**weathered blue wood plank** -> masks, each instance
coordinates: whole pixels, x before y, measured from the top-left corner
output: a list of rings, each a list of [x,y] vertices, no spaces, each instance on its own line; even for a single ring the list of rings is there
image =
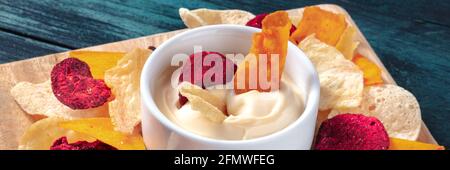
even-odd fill
[[[263,3],[255,1],[184,1],[180,0],[164,1],[121,1],[117,0],[109,1],[95,0],[73,1],[68,0],[62,1],[43,0],[39,1],[28,1],[2,0],[0,4],[0,28],[17,31],[23,34],[44,39],[69,48],[79,48],[109,42],[162,32],[179,29],[184,27],[178,16],[177,9],[181,7],[196,8],[203,7],[220,9],[233,8],[245,9],[255,13],[267,12],[279,9],[295,8],[320,3],[336,3],[351,11],[359,11],[364,15],[386,15],[391,17],[413,21],[418,20],[446,25],[450,25],[450,19],[444,14],[449,7],[449,3],[438,3],[441,1],[416,1],[407,4],[409,8],[405,8],[405,1],[377,1],[373,0],[357,2],[353,1],[321,1],[309,0],[297,1],[267,2]]]
[[[155,14],[151,11],[159,11],[160,7],[148,4],[149,9],[123,5],[110,1],[64,1],[66,2],[43,0],[45,1],[7,1],[0,1],[0,27],[5,29],[17,31],[30,36],[42,38],[50,42],[57,42],[67,47],[78,48],[89,46],[97,44],[121,40],[181,28],[181,22],[178,18]]]
[[[0,63],[4,63],[9,62],[20,60],[31,55],[32,56],[36,56],[47,55],[45,54],[60,52],[69,50],[69,49],[57,46],[32,39],[5,32],[0,31]]]

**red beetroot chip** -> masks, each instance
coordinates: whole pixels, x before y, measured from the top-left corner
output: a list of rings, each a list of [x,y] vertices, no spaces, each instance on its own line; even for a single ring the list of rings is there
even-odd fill
[[[50,148],[50,150],[118,150],[114,147],[109,145],[98,140],[94,141],[95,142],[80,141],[73,143],[69,144],[66,137],[64,136],[54,141],[53,145]]]
[[[266,13],[261,13],[263,14],[259,14],[255,16],[256,17],[250,20],[246,23],[246,26],[252,26],[250,27],[260,28],[261,30],[262,26],[262,22],[264,18],[269,14]],[[290,36],[296,29],[296,28],[292,23],[290,31]]]
[[[261,30],[262,26],[262,20],[268,15],[267,13],[264,13],[256,15],[253,19],[249,20],[246,24],[246,26],[252,26],[250,27],[260,28]]]
[[[200,87],[205,88],[216,85],[221,84],[225,84],[231,81],[238,67],[229,59],[228,59],[222,54],[218,52],[202,51],[202,52],[191,54],[189,57],[189,61],[183,67],[180,74],[179,78],[179,82],[187,81]],[[182,106],[187,102],[187,98],[179,94],[179,102]],[[221,67],[217,67],[217,64],[221,64]],[[210,74],[212,73],[221,73],[219,74]]]
[[[345,114],[341,114],[334,117],[323,122],[320,127],[316,140],[315,144],[314,149],[319,150],[387,150],[389,146],[389,138],[387,133],[383,125],[379,120],[374,117],[368,117],[361,114],[351,114],[347,113]]]
[[[107,86],[103,80],[99,80],[93,79],[89,66],[84,62],[78,59],[74,58],[67,58],[54,66],[51,75],[52,90],[55,96],[60,102],[73,109],[83,109],[94,108],[102,105],[106,102],[111,95],[111,90]]]

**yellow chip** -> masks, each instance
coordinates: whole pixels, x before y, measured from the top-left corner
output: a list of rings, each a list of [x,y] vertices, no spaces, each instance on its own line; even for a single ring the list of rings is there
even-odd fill
[[[125,133],[132,133],[135,127],[140,123],[141,119],[140,114],[141,110],[140,97],[140,77],[142,68],[150,53],[150,50],[144,49],[135,49],[135,50],[127,54],[119,60],[116,66],[106,71],[105,76],[105,81],[112,91],[115,97],[113,101],[109,102],[109,113],[115,128],[115,130]]]
[[[313,6],[309,7],[305,7],[301,21],[298,23],[296,31],[291,35],[291,42],[300,42],[306,37],[312,34],[316,34],[318,39],[327,44],[334,46],[337,42],[341,36],[348,24],[347,25],[346,19],[344,14],[336,14],[330,11],[324,10],[317,6]]]
[[[89,118],[85,119],[81,119],[61,122],[60,121],[59,127],[72,130],[81,133],[88,135],[97,139],[116,148],[120,150],[144,150],[145,146],[143,142],[142,137],[139,133],[136,132],[132,134],[126,134],[116,131],[115,131],[110,118]]]
[[[378,85],[365,88],[363,94],[363,99],[359,107],[348,109],[338,109],[334,110],[329,114],[329,118],[341,113],[360,113],[369,116],[377,117],[383,124],[390,137],[411,140],[416,140],[419,136],[421,125],[421,114],[419,105],[413,94],[399,86],[386,84],[387,85]]]
[[[66,136],[69,143],[73,143],[79,141],[85,141],[92,142],[96,140],[96,139],[87,135],[73,131],[74,130],[65,129],[58,126],[59,123],[64,121],[64,119],[54,118],[45,118],[34,123],[27,129],[21,138],[19,142],[18,150],[49,150],[52,145],[54,141],[64,136]]]
[[[49,117],[55,117],[67,119],[85,118],[92,117],[104,117],[108,116],[108,107],[106,104],[99,107],[88,109],[78,110],[74,110],[63,104],[54,96],[51,86],[51,81],[47,79],[47,81],[39,84],[35,84],[27,82],[19,82],[12,88],[10,92],[14,99],[25,112],[31,115],[43,115]]]
[[[178,87],[180,94],[186,97],[191,105],[192,109],[198,111],[204,115],[209,119],[212,121],[217,122],[222,122],[226,117],[225,113],[226,107],[225,102],[221,100],[212,94],[211,95],[208,91],[204,90],[197,86],[187,82],[182,82]]]
[[[353,57],[352,62],[354,63],[363,71],[364,77],[364,82],[365,86],[375,85],[378,84],[382,84],[383,82],[382,75],[382,71],[379,66],[367,58],[359,54],[357,54]]]
[[[207,9],[203,8],[194,10],[189,10],[185,8],[179,8],[179,14],[185,25],[189,28],[193,28],[207,25],[224,24],[231,24],[244,25],[251,19],[255,17],[254,15],[246,11],[238,10],[215,10]]]
[[[355,64],[348,60],[335,48],[315,38],[314,34],[307,37],[299,43],[299,48],[303,50],[315,67],[319,75],[321,90],[319,109],[322,111],[335,108],[345,108],[356,107],[361,103],[363,87],[364,87],[363,74]]]
[[[414,141],[407,140],[394,138],[390,138],[390,143],[389,150],[445,150],[445,148],[446,147],[433,144],[425,143]]]
[[[105,71],[115,66],[116,65],[118,60],[122,58],[125,54],[126,53],[120,52],[110,52],[90,51],[73,51],[69,52],[69,57],[73,57],[79,59],[85,62],[89,65],[92,76],[96,79],[104,79],[104,75]]]
[[[346,59],[351,60],[353,59],[355,49],[358,47],[359,43],[359,42],[354,40],[354,37],[356,32],[356,28],[352,26],[347,26],[347,27],[341,36],[339,40],[336,45],[336,48],[344,55]]]

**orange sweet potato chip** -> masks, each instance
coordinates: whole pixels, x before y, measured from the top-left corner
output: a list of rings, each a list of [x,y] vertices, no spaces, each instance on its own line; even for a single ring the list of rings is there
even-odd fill
[[[439,145],[424,143],[415,141],[403,140],[405,139],[390,138],[390,143],[389,150],[444,150],[444,147]]]
[[[261,88],[259,78],[259,62],[260,58],[259,54],[267,54],[267,75],[267,80],[271,80],[271,72],[273,68],[270,67],[272,62],[275,62],[273,57],[271,55],[278,55],[279,59],[278,67],[278,82],[274,82],[278,84],[280,79],[281,79],[281,75],[284,68],[287,52],[287,47],[289,39],[289,35],[291,26],[291,23],[287,12],[283,11],[277,11],[266,16],[262,23],[262,32],[253,34],[252,46],[250,50],[251,55],[248,55],[240,65],[235,73],[234,86],[235,93],[238,94],[244,93],[251,90],[266,91],[272,90],[272,88]],[[251,69],[257,69],[256,74],[256,88],[251,88],[248,81],[252,81],[249,74]],[[256,57],[256,62],[250,62],[251,57]],[[243,81],[238,81],[238,79],[245,80]]]
[[[104,75],[105,71],[115,66],[116,65],[118,60],[122,58],[125,54],[126,53],[120,52],[110,52],[90,51],[73,51],[69,52],[69,57],[73,57],[79,59],[87,63],[89,66],[94,79],[104,79]]]
[[[110,118],[84,118],[86,119],[81,119],[66,121],[59,123],[59,126],[62,128],[69,129],[77,132],[82,133],[97,139],[116,148],[120,150],[144,150],[145,148],[142,137],[139,133],[127,134],[122,133],[117,131],[115,131]]]
[[[364,83],[365,86],[375,85],[378,84],[382,84],[383,82],[381,75],[381,69],[374,63],[365,57],[360,54],[356,54],[353,58],[352,61],[363,71]]]
[[[309,35],[315,33],[316,37],[321,41],[329,45],[334,46],[336,45],[345,29],[346,29],[347,25],[344,14],[338,14],[320,9],[320,7],[307,7],[304,9],[303,18],[299,23],[295,32],[291,36],[291,41],[295,42],[299,42]]]

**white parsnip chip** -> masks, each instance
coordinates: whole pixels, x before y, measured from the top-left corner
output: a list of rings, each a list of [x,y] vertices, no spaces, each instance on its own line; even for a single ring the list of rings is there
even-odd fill
[[[140,77],[142,68],[150,53],[150,50],[144,49],[135,49],[135,50],[127,54],[119,60],[116,66],[110,69],[105,72],[105,81],[111,89],[115,99],[109,102],[109,113],[114,126],[116,130],[124,133],[131,134],[136,126],[140,123],[141,119],[140,112],[141,112],[140,89]]]
[[[178,86],[178,90],[180,94],[186,97],[191,105],[192,109],[198,111],[203,114],[209,119],[212,121],[217,122],[222,122],[226,117],[225,112],[226,106],[224,101],[205,90],[197,86],[187,82],[183,82]]]
[[[356,107],[361,103],[363,88],[364,88],[363,73],[354,63],[347,59],[335,48],[326,44],[315,38],[315,34],[312,34],[299,43],[299,48],[303,50],[315,67],[319,75],[321,90],[319,109],[320,111],[336,108],[347,108]]]
[[[319,78],[320,82],[321,90],[320,94],[319,107],[320,110],[326,110],[334,108],[344,108],[357,107],[361,103],[362,97],[363,87],[364,89],[363,80],[363,76],[360,70],[353,68],[344,68],[335,68],[327,70],[319,74]]]
[[[207,25],[224,24],[231,24],[244,25],[251,19],[255,17],[254,15],[246,11],[238,10],[215,10],[202,8],[193,10],[191,10],[184,8],[179,8],[179,14],[185,25],[189,28],[193,28]]]

